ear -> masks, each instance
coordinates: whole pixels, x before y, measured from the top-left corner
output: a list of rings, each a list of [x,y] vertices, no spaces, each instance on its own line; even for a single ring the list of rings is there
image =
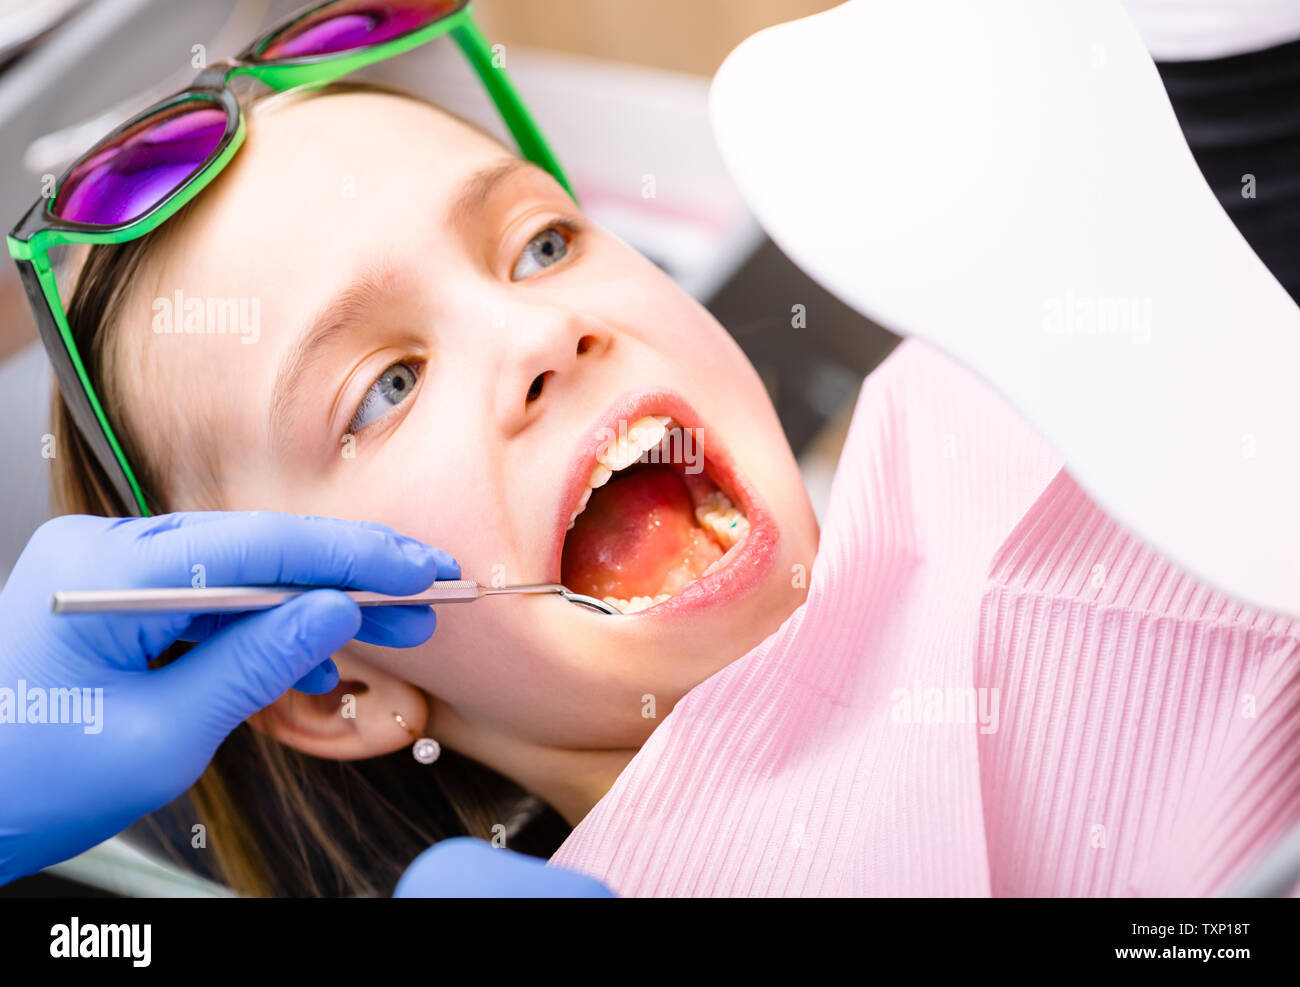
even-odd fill
[[[423,692],[405,681],[361,661],[344,649],[332,656],[340,673],[337,687],[327,694],[309,695],[291,690],[248,720],[254,728],[307,755],[335,760],[363,759],[390,753],[412,744],[415,739],[392,715],[397,712],[411,729],[424,731],[430,706]]]

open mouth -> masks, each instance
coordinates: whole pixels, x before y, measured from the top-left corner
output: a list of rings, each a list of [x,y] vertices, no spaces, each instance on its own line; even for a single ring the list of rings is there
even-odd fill
[[[630,422],[622,419],[616,433],[594,449],[594,462],[573,507],[561,550],[561,580],[569,589],[604,600],[626,615],[656,608],[726,568],[744,552],[750,539],[752,500],[737,488],[739,482],[729,468],[705,452],[700,429],[683,425],[673,413],[643,413]]]

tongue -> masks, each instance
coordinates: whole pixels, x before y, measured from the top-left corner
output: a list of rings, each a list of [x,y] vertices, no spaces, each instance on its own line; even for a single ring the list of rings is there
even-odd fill
[[[669,466],[639,465],[619,473],[593,492],[590,502],[566,538],[562,558],[562,582],[572,590],[599,598],[612,597],[628,601],[634,597],[676,593],[700,576],[710,564],[722,556],[722,549],[695,523],[691,498],[680,476]]]

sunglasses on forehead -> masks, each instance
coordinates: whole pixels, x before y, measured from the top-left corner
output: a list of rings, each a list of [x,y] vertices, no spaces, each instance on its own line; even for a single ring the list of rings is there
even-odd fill
[[[229,84],[235,77],[248,76],[276,90],[328,83],[367,65],[394,56],[449,33],[480,78],[525,158],[546,170],[573,196],[569,183],[503,69],[494,64],[491,49],[472,17],[468,0],[335,0],[308,7],[262,35],[235,58],[208,67],[187,88],[145,109],[76,159],[57,182],[52,197],[38,199],[6,238],[10,253],[16,262],[62,394],[75,425],[107,475],[125,511],[137,516],[150,516],[145,495],[92,386],[60,300],[48,251],[59,244],[123,244],[150,233],[194,198],[230,161],[245,139],[245,116]]]

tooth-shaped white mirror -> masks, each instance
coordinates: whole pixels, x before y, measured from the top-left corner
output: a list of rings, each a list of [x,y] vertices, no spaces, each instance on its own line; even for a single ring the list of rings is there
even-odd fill
[[[896,333],[924,338],[948,351],[992,383],[1059,449],[1074,477],[1116,520],[1201,578],[1248,603],[1300,615],[1300,311],[1234,228],[1196,166],[1144,45],[1117,0],[852,0],[838,8],[756,34],[729,56],[713,82],[710,111],[723,158],[761,224],[798,265],[847,303]]]

